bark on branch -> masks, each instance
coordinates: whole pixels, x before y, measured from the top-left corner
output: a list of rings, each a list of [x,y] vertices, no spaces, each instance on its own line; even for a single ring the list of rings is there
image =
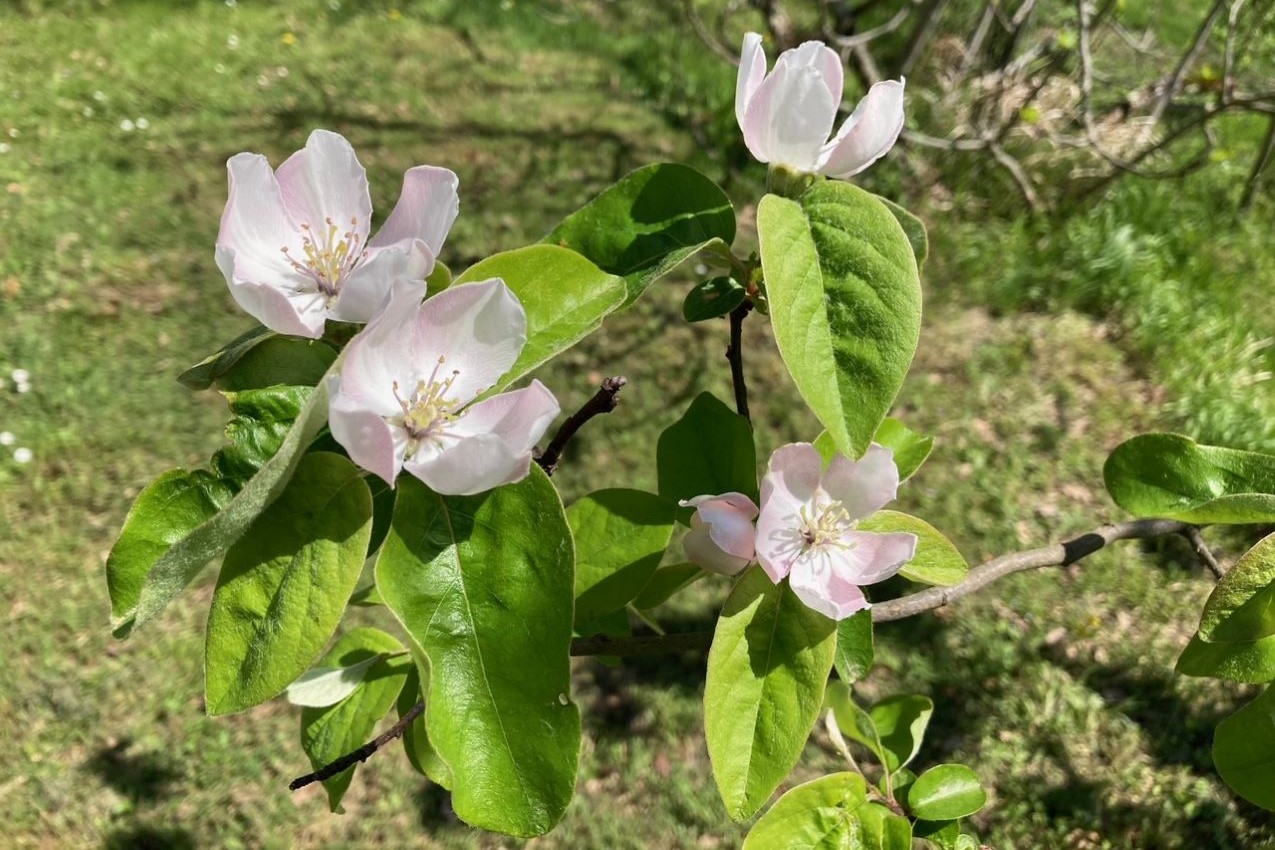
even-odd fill
[[[627,379],[621,376],[604,378],[599,389],[579,410],[564,421],[548,446],[535,460],[547,474],[552,476],[561,458],[563,450],[578,430],[587,422],[595,416],[611,412],[618,405],[618,393],[627,384]]]

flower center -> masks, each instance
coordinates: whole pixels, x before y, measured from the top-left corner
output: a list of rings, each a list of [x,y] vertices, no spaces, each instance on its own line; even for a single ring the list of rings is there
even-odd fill
[[[443,445],[442,438],[449,435],[447,426],[461,415],[457,411],[461,401],[448,396],[460,370],[454,370],[444,379],[439,379],[439,372],[446,359],[441,356],[428,380],[419,380],[409,400],[400,395],[400,385],[396,380],[393,385],[394,395],[404,412],[392,420],[403,427],[411,440],[407,453],[409,457],[424,444],[432,443],[439,447]]]
[[[350,229],[342,233],[330,216],[325,221],[325,227],[316,233],[308,223],[300,225],[303,232],[302,248],[304,256],[299,259],[290,254],[289,247],[280,249],[294,269],[314,282],[319,293],[327,297],[328,307],[336,300],[340,293],[341,284],[367,256],[367,251],[363,249],[363,238],[359,235],[356,218],[350,219]]]
[[[828,545],[844,548],[849,547],[840,540],[841,535],[852,526],[851,517],[844,507],[836,500],[820,506],[801,506],[799,513],[800,524],[798,531],[806,551],[817,546]]]

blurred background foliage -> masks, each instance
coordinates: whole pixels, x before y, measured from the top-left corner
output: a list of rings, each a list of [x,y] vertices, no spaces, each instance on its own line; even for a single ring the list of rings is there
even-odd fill
[[[348,135],[368,169],[379,217],[393,205],[404,168],[427,161],[459,172],[463,210],[443,255],[452,268],[538,239],[568,212],[631,168],[660,158],[688,161],[728,187],[742,214],[744,252],[765,169],[749,160],[733,121],[734,69],[693,30],[687,8],[736,46],[745,28],[770,30],[772,58],[784,40],[820,34],[832,4],[773,3],[789,22],[773,32],[766,10],[728,0],[503,0],[306,0],[298,1],[17,0],[0,13],[0,416],[35,460],[21,465],[0,445],[0,600],[6,645],[0,656],[0,757],[0,838],[11,847],[510,847],[512,840],[472,834],[454,820],[446,801],[390,750],[360,769],[342,817],[327,816],[320,792],[288,795],[285,781],[305,769],[294,710],[277,704],[214,722],[201,716],[201,634],[210,576],[153,628],[122,644],[109,638],[102,561],[133,495],[164,468],[198,463],[220,444],[225,402],[182,390],[173,376],[250,325],[228,297],[211,252],[225,191],[224,159],[241,150],[261,151],[278,163],[320,125]],[[922,347],[895,413],[939,443],[900,501],[950,535],[971,560],[1049,541],[1119,515],[1099,484],[1104,454],[1132,433],[1157,426],[1234,447],[1275,449],[1273,184],[1251,181],[1270,116],[1239,110],[1218,116],[1204,164],[1175,180],[1120,177],[1093,191],[1095,158],[1042,135],[1041,123],[1074,137],[1083,124],[1073,93],[1043,105],[1019,103],[1003,148],[1026,168],[1039,199],[1033,212],[1008,169],[983,153],[904,143],[862,179],[925,217],[932,236]],[[1056,574],[1020,575],[949,612],[880,629],[880,665],[862,688],[866,699],[907,689],[933,695],[937,713],[920,766],[955,758],[972,764],[994,791],[976,826],[996,848],[1251,848],[1275,839],[1271,816],[1235,800],[1211,771],[1211,728],[1245,698],[1245,688],[1177,678],[1171,668],[1210,587],[1184,545],[1166,541],[1140,551],[1131,545]],[[561,829],[530,847],[736,847],[744,830],[728,822],[710,780],[699,720],[703,656],[576,667],[587,738],[577,797]],[[540,375],[571,410],[606,373],[630,377],[621,408],[580,435],[556,480],[568,498],[602,486],[654,487],[653,441],[702,388],[729,398],[725,323],[685,326],[679,312],[689,276],[665,283]],[[1208,4],[1190,0],[1101,3],[1139,49],[1115,35],[1094,37],[1095,112],[1154,108],[1129,95],[1165,75],[1192,43]],[[968,138],[979,94],[950,82],[986,3],[943,2],[929,47],[909,71],[909,132],[947,140]],[[748,370],[762,450],[817,433],[782,368],[763,320],[749,320]],[[1080,9],[1067,0],[1040,0],[1014,49],[1046,44],[1056,77],[1076,80]],[[1165,131],[1217,97],[1206,69],[1224,67],[1225,13],[1185,78]],[[1256,92],[1275,57],[1269,0],[1250,0],[1249,58],[1235,76]],[[724,593],[723,583],[704,582],[657,617],[668,630],[704,628]],[[931,5],[883,0],[862,11],[861,31]],[[794,782],[837,763],[817,734]],[[908,45],[902,27],[874,47],[886,75]],[[1155,163],[1168,169],[1205,149],[1199,140]],[[30,372],[30,392],[17,393],[11,369]],[[1233,557],[1244,539],[1214,538]]]

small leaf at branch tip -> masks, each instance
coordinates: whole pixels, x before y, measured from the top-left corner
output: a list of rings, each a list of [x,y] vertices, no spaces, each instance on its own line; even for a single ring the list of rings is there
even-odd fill
[[[287,687],[285,697],[290,704],[305,707],[324,707],[336,704],[352,693],[365,678],[370,667],[385,655],[381,654],[372,656],[351,666],[343,667],[315,667],[308,671]]]

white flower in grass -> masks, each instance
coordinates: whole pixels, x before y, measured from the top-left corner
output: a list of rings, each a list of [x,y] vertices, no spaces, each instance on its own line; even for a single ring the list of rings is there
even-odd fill
[[[888,80],[874,84],[833,138],[829,139],[843,94],[843,69],[839,55],[821,42],[811,41],[781,53],[769,75],[760,34],[748,32],[743,43],[737,82],[736,115],[749,151],[761,162],[785,166],[798,171],[844,179],[860,172],[891,150],[904,124],[903,100],[904,80]]]
[[[265,325],[277,332],[315,338],[322,336],[326,319],[360,323],[369,321],[397,282],[413,281],[418,297],[424,296],[424,281],[458,212],[457,176],[448,169],[420,165],[406,171],[400,199],[378,233],[369,239],[372,209],[365,172],[349,143],[339,134],[316,129],[305,146],[273,172],[264,156],[244,152],[229,159],[230,195],[221,221],[216,258],[238,304]]]
[[[16,441],[16,437],[12,432],[4,431],[0,433],[0,446],[12,446]]]
[[[554,395],[537,380],[525,388],[477,401],[514,363],[526,343],[526,316],[521,304],[501,279],[455,286],[422,303],[418,288],[408,285],[395,286],[383,311],[347,345],[340,373],[331,379],[330,430],[356,463],[392,485],[403,468],[440,494],[472,495],[527,476],[534,446],[560,411]]]
[[[33,453],[31,449],[24,447],[15,448],[13,455],[15,461],[19,464],[25,464],[30,462],[33,458]]]

